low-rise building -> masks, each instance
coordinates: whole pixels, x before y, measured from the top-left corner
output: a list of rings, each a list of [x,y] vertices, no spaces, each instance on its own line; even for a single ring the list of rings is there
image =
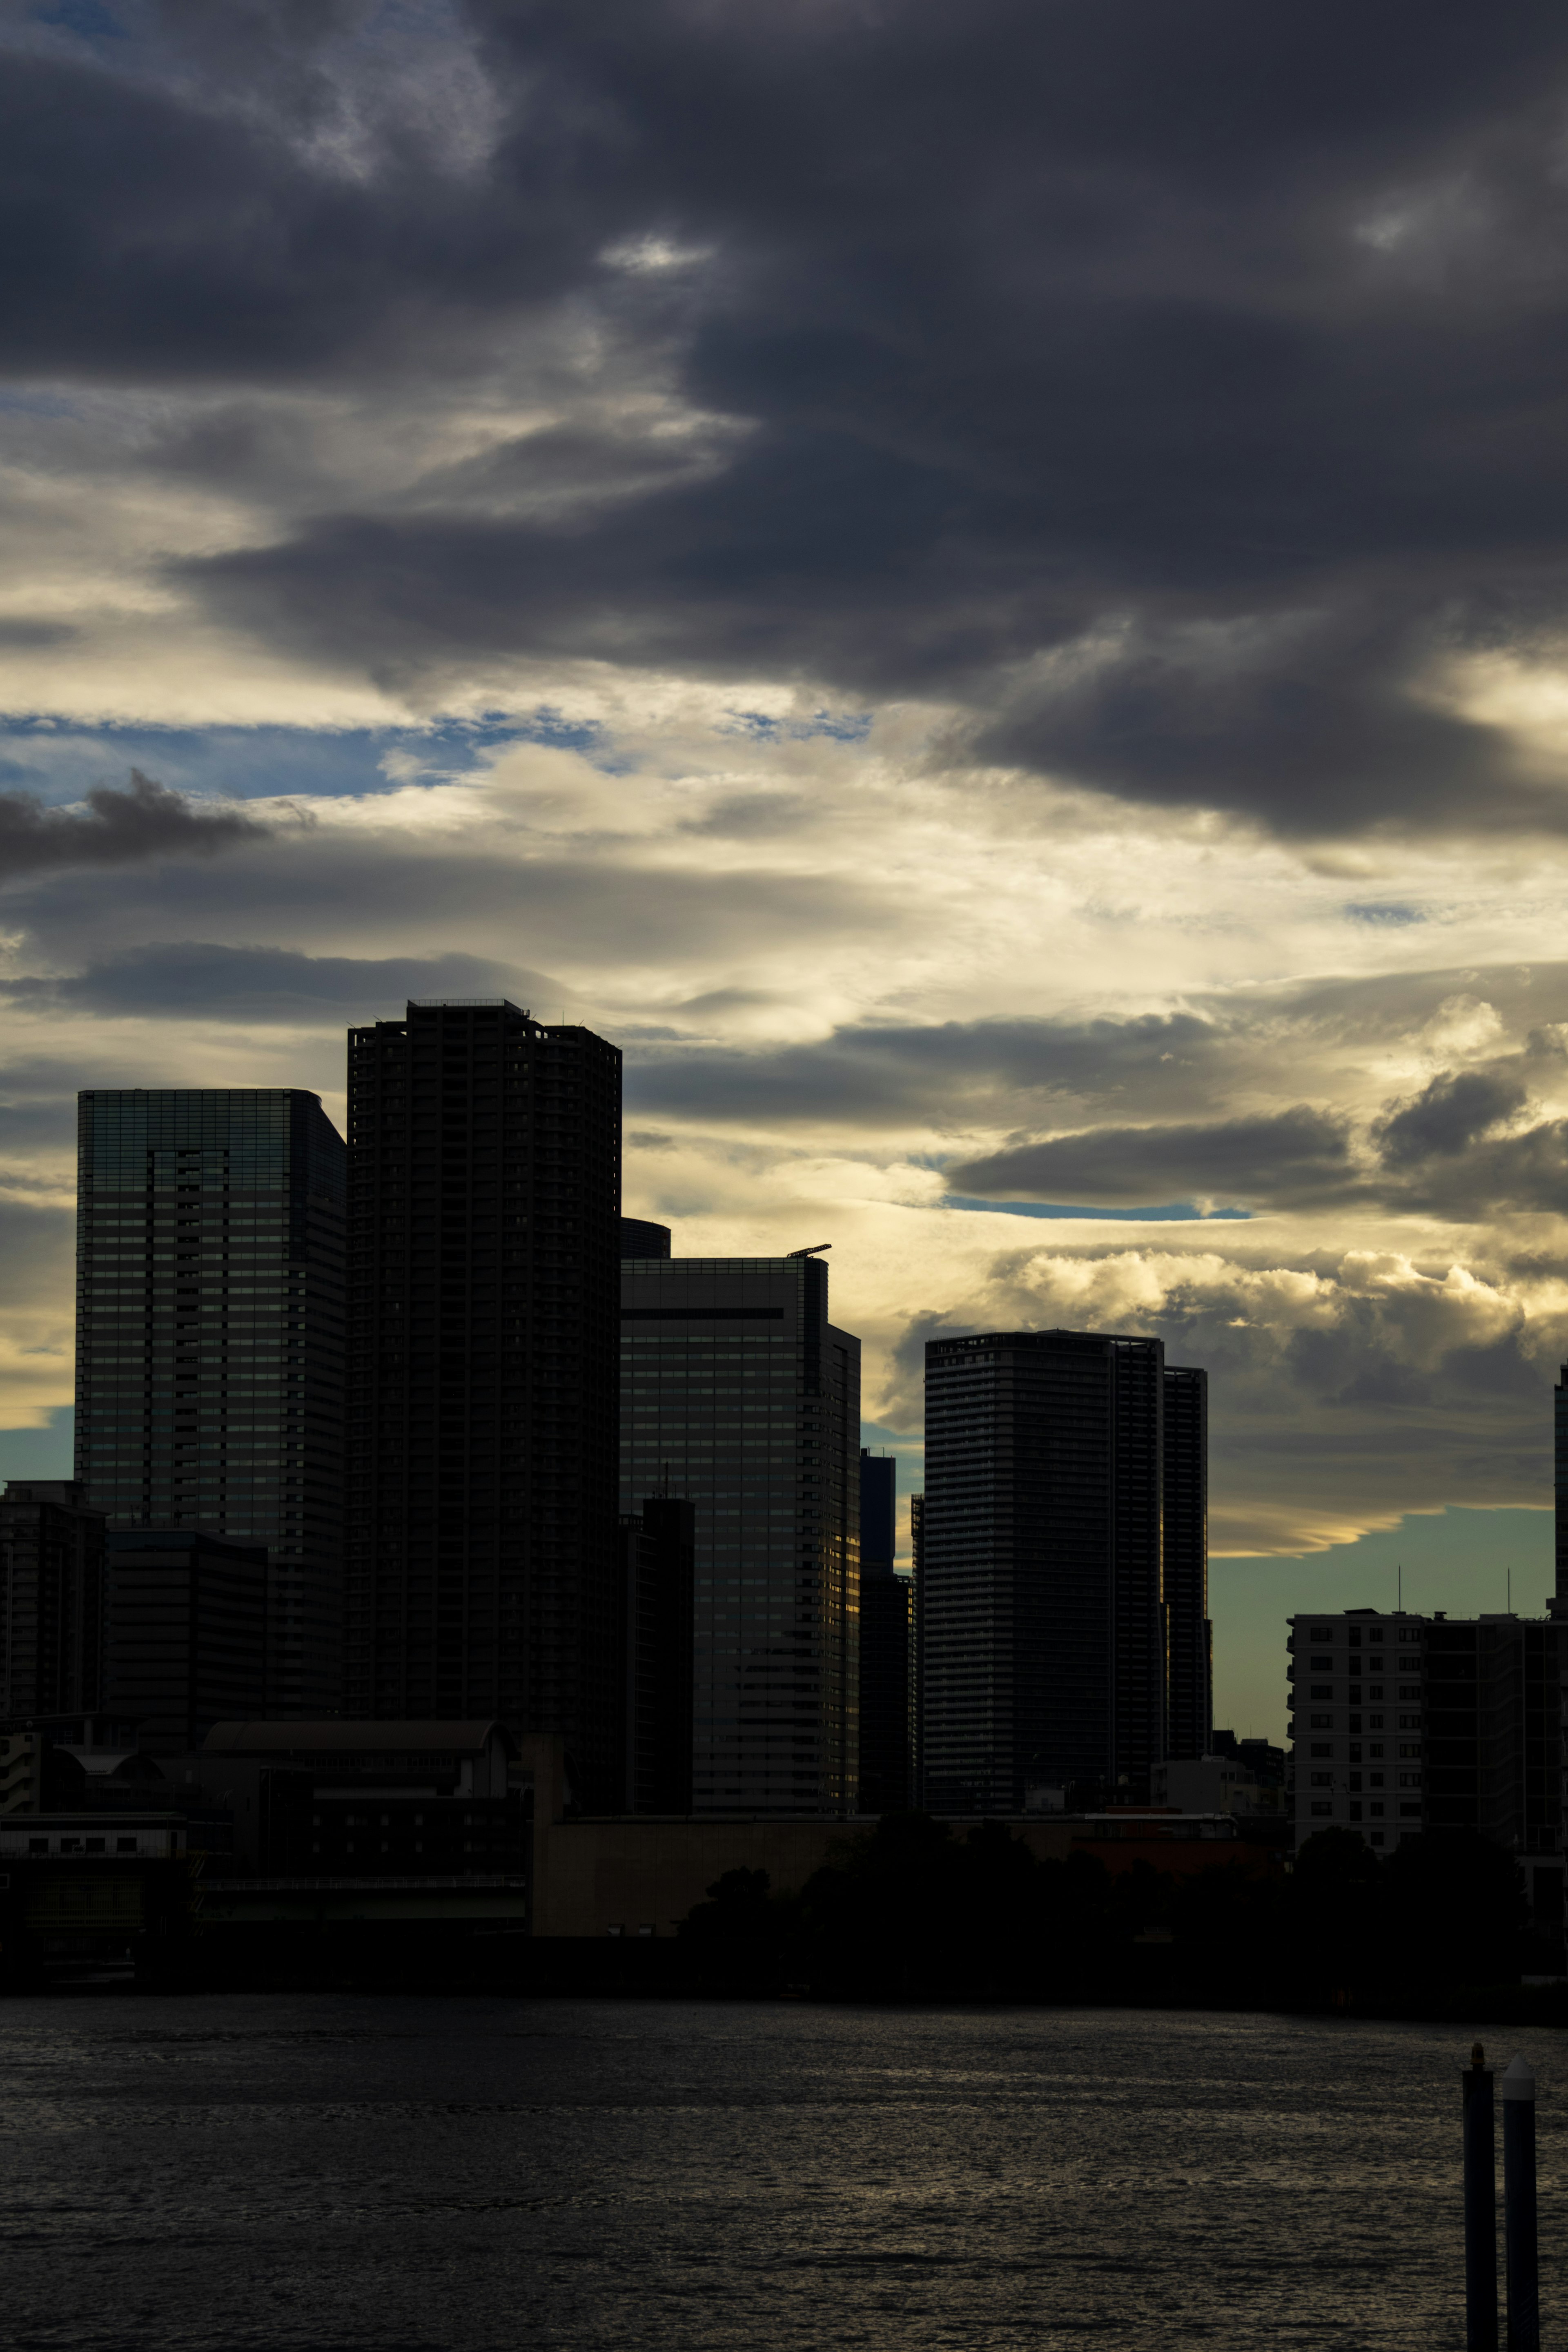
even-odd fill
[[[1257,1778],[1250,1760],[1233,1754],[1209,1753],[1196,1759],[1174,1759],[1154,1766],[1152,1775],[1152,1799],[1156,1807],[1172,1806],[1188,1813],[1283,1814],[1283,1790]]]

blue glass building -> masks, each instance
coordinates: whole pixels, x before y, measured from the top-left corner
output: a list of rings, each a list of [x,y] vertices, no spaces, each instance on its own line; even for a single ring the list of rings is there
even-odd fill
[[[296,1089],[92,1089],[79,1097],[77,1477],[110,1528],[201,1528],[234,1543],[267,1546],[266,1708],[272,1717],[310,1717],[337,1711],[341,1685],[344,1146],[314,1094]]]

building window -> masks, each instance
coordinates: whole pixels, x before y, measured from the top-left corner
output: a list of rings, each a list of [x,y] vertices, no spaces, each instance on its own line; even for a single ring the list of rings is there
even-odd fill
[[[1384,1802],[1379,1800],[1370,1802],[1369,1811],[1372,1818],[1383,1818],[1385,1810]]]
[[[1333,1723],[1332,1716],[1314,1714],[1310,1718],[1310,1729],[1331,1729]]]
[[[1314,1700],[1331,1700],[1334,1695],[1332,1685],[1311,1685],[1310,1688],[1310,1697]]]
[[[1403,1789],[1412,1788],[1419,1789],[1421,1785],[1421,1776],[1419,1772],[1405,1772],[1402,1771],[1399,1776],[1399,1786]]]
[[[1332,1742],[1312,1743],[1310,1749],[1310,1756],[1315,1759],[1332,1759]]]
[[[1332,1786],[1331,1773],[1323,1771],[1313,1771],[1310,1777],[1310,1785],[1318,1788],[1328,1788]]]
[[[1421,1727],[1421,1717],[1418,1714],[1415,1715],[1402,1714],[1399,1719],[1399,1728],[1403,1731],[1419,1730]]]
[[[1332,1806],[1330,1801],[1315,1800],[1310,1802],[1310,1812],[1313,1817],[1328,1816],[1331,1814]]]
[[[135,1853],[138,1849],[138,1842],[135,1836],[119,1836],[116,1841],[116,1852]]]

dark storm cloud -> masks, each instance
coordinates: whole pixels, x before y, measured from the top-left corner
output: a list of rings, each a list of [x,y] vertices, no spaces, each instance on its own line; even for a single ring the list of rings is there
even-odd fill
[[[946,1171],[952,1191],[963,1194],[1132,1206],[1197,1197],[1234,1205],[1321,1199],[1326,1190],[1341,1191],[1351,1168],[1348,1124],[1304,1105],[1268,1117],[1163,1127],[1108,1128],[1045,1140],[963,1163]]]
[[[502,995],[554,1003],[560,992],[557,982],[458,953],[430,960],[317,957],[279,949],[179,942],[138,948],[97,963],[79,974],[58,978],[22,977],[0,982],[0,991],[18,1003],[84,1008],[113,1013],[285,1024],[351,1018],[396,1018],[406,998]]]
[[[100,786],[87,794],[87,812],[48,806],[30,793],[0,793],[0,880],[55,868],[121,865],[174,855],[208,856],[242,843],[265,841],[271,829],[257,820],[228,810],[206,810],[133,769],[128,792]]]
[[[1433,1078],[1418,1096],[1399,1107],[1374,1129],[1385,1166],[1395,1169],[1408,1167],[1435,1156],[1458,1154],[1481,1134],[1516,1115],[1524,1106],[1527,1093],[1521,1085],[1490,1071],[1475,1070],[1458,1073],[1445,1072]]]
[[[1015,1122],[1005,1098],[1029,1092],[1112,1099],[1124,1092],[1150,1108],[1184,1106],[1196,1087],[1224,1085],[1224,1034],[1216,1025],[1188,1014],[1068,1022],[1025,1019],[920,1025],[869,1024],[840,1031],[820,1043],[753,1053],[686,1050],[651,1057],[627,1073],[628,1100],[646,1110],[683,1111],[710,1119],[845,1122],[856,1125],[898,1125],[912,1118],[938,1126],[964,1124],[986,1108]]]
[[[353,380],[377,397],[491,369],[548,310],[593,323],[622,388],[653,383],[738,426],[700,465],[571,419],[392,499],[329,497],[309,522],[183,570],[219,614],[316,661],[426,691],[513,654],[819,679],[864,694],[933,696],[966,708],[948,756],[1021,763],[1137,800],[1219,807],[1302,835],[1405,823],[1562,826],[1563,803],[1510,761],[1504,740],[1438,706],[1427,678],[1452,650],[1545,645],[1568,619],[1568,403],[1561,363],[1568,194],[1557,161],[1568,70],[1568,15],[1542,0],[1480,13],[1462,0],[1257,7],[1253,1],[891,0],[873,9],[677,0],[469,0],[450,37],[477,43],[492,129],[458,170],[400,113],[344,157],[342,81],[364,10],[188,5],[158,11],[152,48],[16,58],[0,90],[7,367],[20,376],[245,387]]]

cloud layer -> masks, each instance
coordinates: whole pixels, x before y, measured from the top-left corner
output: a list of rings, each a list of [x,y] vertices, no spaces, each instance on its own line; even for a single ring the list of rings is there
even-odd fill
[[[1568,24],[1542,0],[1484,15],[1449,0],[1260,9],[1241,0],[984,0],[841,6],[557,0],[96,0],[0,24],[0,243],[8,296],[0,378],[0,692],[10,761],[0,803],[0,1251],[14,1307],[0,1360],[3,1410],[32,1417],[68,1397],[73,1097],[82,1084],[307,1084],[341,1109],[343,1028],[421,995],[497,993],[598,1025],[627,1051],[628,1207],[668,1219],[690,1250],[793,1247],[832,1233],[836,1311],[865,1333],[872,1408],[914,1444],[922,1333],[1053,1321],[1156,1330],[1214,1372],[1216,1531],[1237,1550],[1309,1548],[1443,1502],[1543,1502],[1549,1386],[1567,1339],[1568,448],[1562,364]]]
[[[1477,21],[1457,0],[1392,0],[1374,28],[1343,3],[1258,12],[1239,0],[1077,5],[897,0],[878,11],[647,5],[291,9],[257,0],[218,37],[208,11],[128,4],[95,12],[120,38],[13,24],[0,134],[9,374],[51,394],[13,416],[14,493],[70,576],[71,478],[99,477],[95,593],[67,575],[0,619],[15,651],[81,690],[137,642],[136,595],[182,603],[209,673],[261,663],[297,694],[428,705],[574,669],[812,680],[823,691],[921,700],[947,713],[944,758],[1014,766],[1142,803],[1210,809],[1312,839],[1413,827],[1563,830],[1563,761],[1530,717],[1530,684],[1563,635],[1568,485],[1557,341],[1564,223],[1558,143],[1568,32],[1540,0]]]

